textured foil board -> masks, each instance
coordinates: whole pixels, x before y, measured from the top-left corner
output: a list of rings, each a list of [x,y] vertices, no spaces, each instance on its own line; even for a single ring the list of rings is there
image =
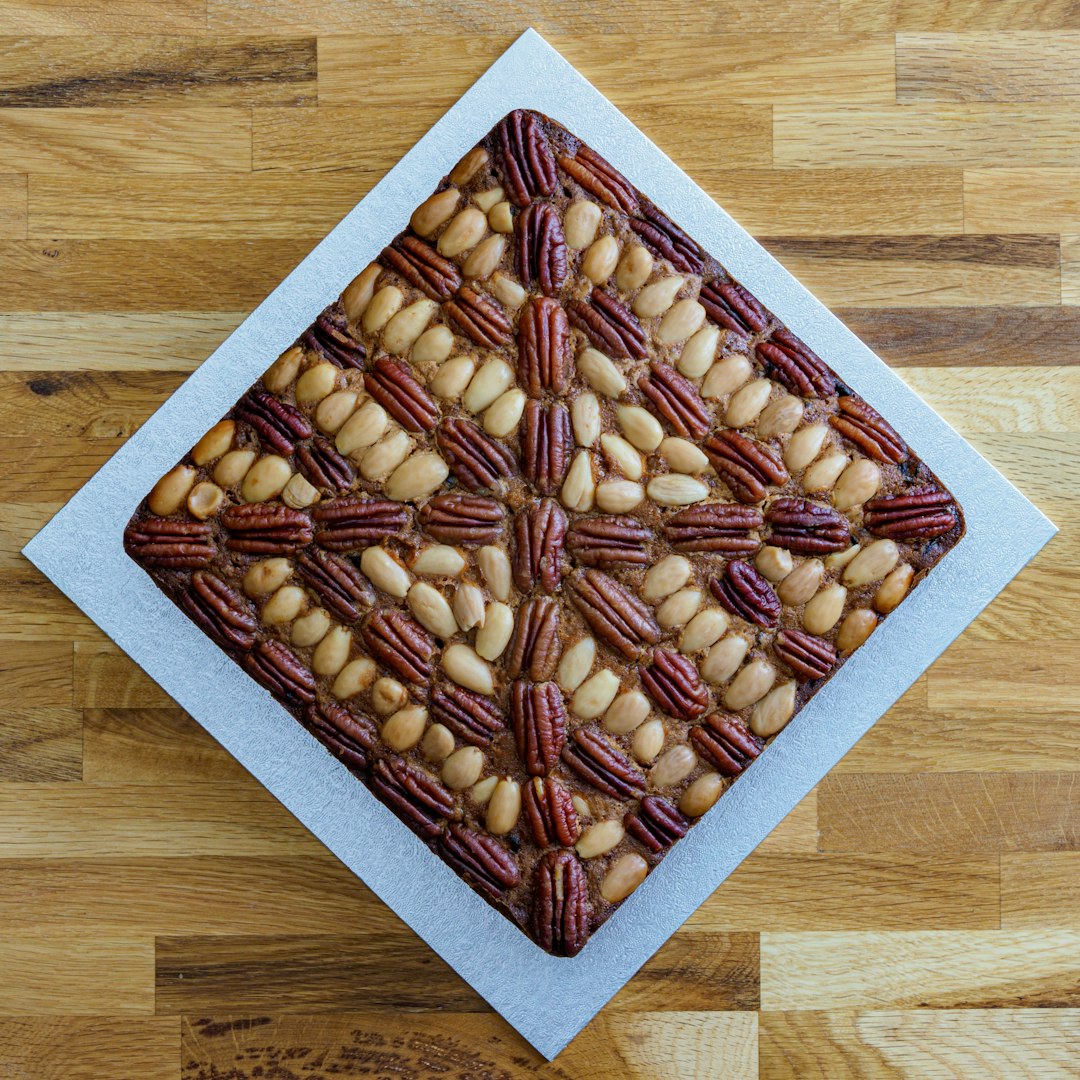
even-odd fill
[[[1055,533],[1055,527],[554,50],[531,30],[525,33],[33,539],[23,552],[541,1053],[552,1059],[945,649]],[[573,959],[549,957],[442,863],[223,652],[177,609],[122,549],[122,529],[149,487],[175,463],[394,235],[444,174],[510,109],[535,108],[562,123],[606,157],[741,281],[891,423],[955,496],[965,513],[968,533],[772,743],[768,750],[689,833]]]

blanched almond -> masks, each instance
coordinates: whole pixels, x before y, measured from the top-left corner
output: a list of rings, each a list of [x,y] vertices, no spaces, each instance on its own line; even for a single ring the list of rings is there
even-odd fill
[[[702,378],[712,368],[720,340],[720,329],[707,323],[687,340],[682,349],[676,365],[679,371],[690,379]]]
[[[834,450],[825,454],[807,468],[802,476],[802,488],[808,493],[822,492],[830,489],[847,466],[849,459],[843,451]]]
[[[297,404],[304,404],[320,401],[334,391],[340,371],[335,365],[328,363],[319,363],[309,368],[298,378],[294,391]]]
[[[639,244],[633,243],[628,246],[623,256],[618,262],[616,272],[616,282],[618,289],[624,293],[633,292],[645,283],[652,272],[654,261],[650,252]]]
[[[649,483],[647,489],[648,496],[659,505],[670,507],[687,506],[701,501],[708,496],[709,488],[705,483],[691,476],[677,472],[673,472],[654,477]]]
[[[382,546],[372,546],[363,550],[359,562],[360,569],[376,587],[394,597],[404,598],[409,591],[412,580],[411,576],[404,566]]]
[[[402,464],[398,466],[388,479],[384,489],[387,497],[396,501],[410,501],[425,497],[435,491],[446,479],[449,473],[446,463],[436,452],[416,453]]]
[[[229,450],[235,435],[236,424],[234,420],[226,419],[220,421],[204,434],[191,451],[192,460],[198,466],[205,465],[221,456]]]
[[[263,375],[262,381],[267,390],[274,394],[280,394],[287,390],[295,380],[299,372],[304,356],[303,349],[299,346],[293,346],[278,357]]]
[[[491,206],[487,213],[488,224],[495,233],[508,234],[514,231],[514,224],[511,205],[508,201],[502,200]]]
[[[685,278],[678,276],[671,276],[649,284],[640,290],[632,305],[632,311],[640,317],[647,318],[661,315],[671,307],[678,292],[685,282]]]
[[[557,670],[557,681],[560,687],[569,694],[575,691],[585,679],[592,667],[596,654],[596,641],[589,636],[579,640],[564,651]]]
[[[452,331],[446,325],[435,325],[425,330],[414,343],[410,355],[411,363],[418,364],[432,362],[441,363],[449,357],[454,345],[454,337]]]
[[[758,418],[757,429],[757,438],[764,440],[783,434],[789,434],[795,431],[802,419],[804,412],[803,402],[797,397],[787,394],[768,403]]]
[[[435,763],[443,761],[455,749],[455,741],[452,732],[442,724],[436,723],[428,727],[420,743],[420,752],[427,760]]]
[[[352,645],[352,638],[350,633],[344,626],[335,626],[325,635],[316,647],[312,656],[312,669],[317,675],[335,676],[345,667]]]
[[[473,195],[473,201],[478,207],[486,213],[490,213],[493,207],[505,201],[505,194],[504,190],[500,185],[492,188],[478,192]]]
[[[347,389],[334,392],[320,402],[315,411],[315,422],[320,431],[326,434],[336,434],[357,408],[359,397],[357,391]]]
[[[713,645],[704,660],[699,665],[700,675],[708,682],[717,685],[730,679],[738,669],[749,650],[749,642],[741,636],[734,634],[722,639]]]
[[[510,833],[517,824],[522,806],[522,801],[520,784],[509,777],[505,777],[498,782],[487,804],[485,820],[487,831],[493,835],[500,836]]]
[[[782,581],[791,573],[794,567],[794,562],[791,553],[785,549],[765,544],[759,551],[754,560],[755,567],[769,582],[776,583]]]
[[[595,238],[602,216],[601,206],[589,200],[576,200],[568,206],[564,216],[564,231],[566,243],[573,249],[582,250],[589,246]]]
[[[698,613],[685,627],[680,637],[679,644],[680,651],[687,654],[711,647],[724,635],[728,628],[730,620],[726,612],[718,608],[712,608]]]
[[[627,513],[639,505],[644,497],[644,490],[640,484],[627,480],[606,481],[597,485],[595,491],[596,504],[599,509],[607,513],[618,514]]]
[[[458,631],[457,622],[449,603],[440,591],[426,582],[416,582],[409,587],[406,599],[409,609],[419,623],[438,638],[452,638]]]
[[[335,446],[339,453],[350,456],[375,444],[385,433],[389,423],[388,415],[381,405],[374,401],[370,400],[365,403],[347,419],[337,433],[335,440]]]
[[[685,341],[701,328],[706,318],[705,308],[694,298],[686,298],[676,302],[665,314],[656,333],[657,340],[662,343]]]
[[[401,309],[387,323],[382,336],[382,343],[387,352],[400,356],[409,350],[428,326],[437,308],[435,302],[425,298],[416,301]]]
[[[383,742],[392,750],[402,752],[413,747],[421,740],[427,721],[427,710],[418,704],[403,708],[391,715],[381,728],[380,735]]]
[[[618,259],[619,251],[618,243],[613,236],[603,236],[592,243],[586,252],[581,263],[581,273],[595,285],[601,285],[607,281],[615,270]]]
[[[494,233],[481,242],[469,255],[462,267],[462,274],[469,279],[485,280],[491,275],[501,262],[506,246],[506,238],[503,234]]]
[[[640,480],[643,474],[644,466],[640,453],[628,442],[620,436],[610,433],[605,433],[599,437],[604,456],[629,480],[634,481]]]
[[[315,608],[302,615],[293,622],[290,632],[290,640],[292,644],[302,648],[311,647],[315,645],[324,638],[331,626],[331,620],[329,615],[324,609]]]
[[[397,469],[408,457],[413,447],[413,439],[403,430],[399,428],[391,431],[361,454],[357,452],[359,472],[365,480],[380,480],[385,478]]]
[[[320,500],[321,496],[319,491],[301,473],[295,473],[290,478],[281,494],[282,501],[292,509],[304,509],[313,505]]]
[[[291,576],[292,566],[288,559],[278,557],[262,560],[251,565],[246,571],[242,580],[242,587],[247,596],[254,598],[270,594],[275,591]]]
[[[453,612],[458,625],[463,632],[467,632],[475,627],[484,625],[485,609],[483,595],[480,589],[471,584],[461,583],[456,587],[452,604]]]
[[[466,184],[487,164],[489,157],[487,150],[482,147],[476,147],[468,151],[451,171],[448,177],[451,183],[459,187]]]
[[[669,629],[686,624],[694,617],[700,606],[703,594],[700,590],[690,588],[682,589],[668,597],[656,610],[656,618],[659,625],[665,629]]]
[[[806,467],[820,452],[828,432],[827,425],[818,423],[801,428],[794,433],[783,451],[783,459],[790,472],[795,473]]]
[[[484,763],[483,754],[479,748],[472,746],[466,746],[455,751],[444,761],[440,776],[444,784],[453,791],[459,791],[472,786],[479,778]],[[491,790],[498,781],[492,776]],[[486,799],[476,801],[486,801],[491,798],[488,791]]]
[[[854,651],[866,641],[877,625],[877,615],[872,611],[865,608],[851,610],[845,618],[837,634],[836,641],[836,648],[842,653]]]
[[[795,568],[780,584],[776,592],[783,604],[794,606],[805,603],[813,597],[819,588],[824,570],[823,563],[818,559],[808,559]]]
[[[862,549],[845,569],[842,575],[842,581],[844,585],[855,588],[883,579],[896,565],[899,558],[899,549],[893,541],[888,539],[879,539],[872,542]]]
[[[580,719],[587,720],[595,719],[603,714],[612,703],[619,689],[619,678],[608,669],[602,669],[582,683],[574,693],[569,706],[571,712]]]
[[[847,591],[842,585],[834,584],[821,589],[805,606],[803,616],[803,626],[810,633],[820,635],[828,633],[840,618],[846,599]]]
[[[442,656],[442,668],[448,678],[464,688],[486,695],[494,694],[494,686],[491,668],[469,645],[455,643],[446,648]]]
[[[701,395],[706,398],[720,398],[732,393],[748,381],[753,373],[753,367],[748,357],[742,354],[734,354],[720,358],[707,372],[701,387]]]
[[[361,655],[347,663],[338,674],[331,688],[331,693],[340,699],[348,699],[360,693],[370,687],[376,677],[376,665],[370,656]]]
[[[676,437],[665,437],[658,448],[659,454],[673,472],[697,476],[709,467],[709,459],[698,447],[688,440]]]
[[[161,516],[167,516],[173,514],[183,505],[196,481],[197,473],[194,468],[184,465],[178,465],[163,476],[153,487],[148,497],[148,505],[152,513]]]
[[[591,456],[587,450],[581,450],[575,457],[568,471],[560,493],[560,500],[567,509],[579,512],[587,512],[592,508],[595,494],[595,483],[593,475]]]
[[[371,263],[346,287],[342,294],[341,299],[342,306],[347,318],[350,323],[355,323],[360,320],[373,295],[375,283],[382,269],[378,263]]]
[[[571,416],[576,445],[584,447],[590,447],[594,445],[600,435],[601,423],[601,416],[599,402],[595,394],[586,392],[579,395],[574,401],[571,407]]]
[[[861,505],[873,497],[880,487],[881,473],[879,466],[869,459],[861,458],[852,462],[838,478],[833,491],[833,504],[838,510],[845,511]]]
[[[268,625],[280,625],[291,622],[303,611],[306,604],[306,592],[298,586],[283,585],[267,601],[261,610],[260,615],[261,620]]]
[[[655,760],[662,748],[665,737],[665,732],[662,721],[657,717],[644,723],[635,731],[631,751],[636,761],[641,764],[648,764]]]
[[[218,485],[205,481],[195,485],[188,496],[186,505],[189,512],[195,517],[201,520],[205,520],[217,513],[224,501],[225,493]]]
[[[914,576],[914,570],[910,565],[902,564],[894,569],[882,582],[875,595],[873,605],[878,612],[885,614],[895,609],[907,594]]]
[[[470,792],[470,797],[479,805],[486,805],[490,799],[499,780],[498,776],[491,776],[474,784]]]
[[[627,388],[626,380],[608,357],[594,348],[588,347],[577,357],[577,369],[594,390],[608,397],[618,398]]]
[[[527,295],[523,287],[517,282],[503,274],[495,272],[491,280],[491,291],[493,296],[505,307],[511,310],[518,310],[525,302]]]
[[[632,853],[623,856],[614,863],[607,873],[600,886],[601,896],[610,903],[616,903],[626,898],[643,882],[648,872],[648,865],[642,856]]]
[[[471,356],[461,355],[449,359],[443,363],[427,385],[432,394],[444,400],[453,401],[458,399],[466,389],[474,375],[475,363]]]
[[[576,843],[575,848],[580,858],[588,860],[605,854],[617,847],[625,835],[625,828],[620,821],[612,819],[595,823],[584,832]]]
[[[460,193],[454,186],[448,188],[431,196],[417,207],[410,219],[410,225],[413,231],[423,238],[428,238],[445,222],[452,216],[458,204]]]
[[[716,773],[710,772],[699,777],[688,786],[680,798],[678,805],[680,811],[690,817],[699,817],[708,811],[718,800],[725,788],[725,779]]]
[[[469,412],[476,413],[483,412],[510,387],[514,384],[514,372],[506,362],[497,358],[492,358],[483,365],[472,378],[463,396],[462,404]]]
[[[500,395],[485,411],[483,419],[483,429],[488,434],[500,438],[509,437],[517,428],[525,406],[526,396],[520,389],[513,388]]]
[[[439,253],[447,258],[451,258],[475,247],[483,237],[487,230],[488,222],[484,212],[472,206],[468,206],[459,212],[441,234],[436,245]]]
[[[387,323],[401,308],[404,301],[404,294],[397,286],[387,285],[380,289],[373,297],[367,307],[361,320],[363,330],[369,334],[373,334],[381,330]]]
[[[464,569],[465,559],[457,548],[447,545],[435,544],[424,548],[416,557],[411,566],[413,573],[435,576],[459,577]]]
[[[514,628],[514,616],[512,610],[504,603],[496,601],[487,606],[483,622],[475,637],[475,647],[478,655],[487,660],[496,661],[506,649]]]
[[[652,788],[663,788],[673,786],[687,777],[697,765],[697,756],[687,744],[678,744],[665,751],[650,770],[649,781]]]
[[[511,582],[511,567],[509,559],[505,551],[498,547],[489,545],[481,548],[477,556],[478,565],[485,582],[492,594],[497,600],[505,602],[509,599]]]
[[[759,701],[773,686],[776,676],[775,669],[765,659],[755,659],[745,665],[734,678],[724,695],[723,702],[726,707],[734,711],[740,710]]]
[[[658,421],[650,412],[639,406],[620,405],[617,409],[617,419],[624,434],[631,444],[646,453],[656,451],[663,439],[663,431]]]
[[[756,379],[743,386],[732,395],[724,415],[724,424],[731,428],[741,428],[753,423],[758,417],[768,401],[772,391],[773,384],[768,379]]]
[[[647,717],[650,711],[650,706],[648,700],[641,691],[633,690],[618,695],[605,712],[603,718],[603,726],[607,731],[617,734],[623,734],[636,729]]]
[[[797,683],[792,680],[773,689],[755,705],[752,711],[748,726],[754,734],[766,738],[775,734],[784,728],[793,715],[796,697]]]
[[[646,574],[640,591],[641,596],[648,601],[654,602],[665,598],[683,587],[689,580],[692,570],[689,560],[683,555],[670,555],[653,564]]]
[[[263,502],[275,498],[281,494],[293,473],[288,460],[276,455],[268,455],[255,462],[245,475],[241,485],[241,496],[248,503]]]

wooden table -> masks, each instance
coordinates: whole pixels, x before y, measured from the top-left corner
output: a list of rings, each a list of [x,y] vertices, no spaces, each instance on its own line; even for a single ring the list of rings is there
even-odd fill
[[[571,1077],[1075,1077],[1080,1050],[1080,604],[1077,458],[1080,418],[1080,15],[1068,0],[776,0],[688,6],[650,2],[499,5],[470,0],[442,7],[305,0],[0,0],[0,706],[0,1076],[46,1080],[188,1080],[362,1076],[519,1077],[540,1063],[533,1051],[18,554],[20,547],[530,22],[837,312],[1061,526],[1061,534],[542,1076]]]

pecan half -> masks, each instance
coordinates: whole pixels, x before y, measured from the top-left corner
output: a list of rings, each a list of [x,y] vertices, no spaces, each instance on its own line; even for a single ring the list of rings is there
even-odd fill
[[[537,682],[542,682],[553,677],[561,655],[561,643],[559,637],[559,605],[550,596],[539,596],[526,601],[518,608],[514,633],[510,646],[507,668],[508,675],[512,678],[524,675]]]
[[[742,334],[760,333],[766,330],[769,324],[769,317],[766,310],[749,291],[734,281],[726,282],[713,281],[703,283],[698,298],[710,318],[721,327]]]
[[[585,334],[594,346],[611,357],[645,359],[648,355],[647,335],[632,311],[613,296],[598,287],[593,287],[589,301],[575,300],[568,306],[568,315],[571,323]]]
[[[815,680],[825,678],[835,665],[837,657],[836,648],[826,640],[798,629],[785,629],[778,634],[773,645],[775,654],[794,672],[799,681]]]
[[[709,701],[708,691],[699,676],[696,665],[687,657],[670,649],[658,648],[654,650],[651,665],[640,672],[641,683],[659,708],[670,716],[689,721],[705,712]]]
[[[435,688],[431,698],[431,721],[443,724],[462,740],[474,746],[484,746],[490,743],[493,736],[505,727],[505,718],[491,697],[478,694],[455,685],[450,683]]]
[[[536,867],[532,915],[532,930],[537,943],[546,951],[555,955],[570,957],[577,955],[589,937],[589,897],[587,877],[578,857],[572,851],[563,850],[546,852]]]
[[[597,733],[587,728],[579,728],[573,732],[571,741],[567,743],[562,752],[562,759],[572,770],[597,789],[615,798],[639,797],[645,791],[645,779],[642,773],[620,750],[613,746]]]
[[[537,845],[542,848],[554,846],[571,846],[576,842],[580,833],[580,823],[571,793],[553,776],[536,776],[523,786],[523,807]]]
[[[738,501],[749,504],[762,502],[770,485],[780,486],[786,483],[789,477],[779,452],[738,431],[729,429],[712,436],[703,444],[702,448],[720,477]]]
[[[229,534],[226,545],[229,550],[255,555],[282,555],[289,554],[310,543],[313,535],[311,522],[306,514],[280,504],[249,503],[230,507],[221,514],[220,521]]]
[[[523,592],[530,592],[537,583],[547,592],[553,592],[561,580],[563,572],[562,558],[567,527],[567,517],[561,506],[552,499],[543,499],[518,511],[514,519],[514,545],[512,567],[515,584]]]
[[[253,678],[278,698],[292,704],[309,704],[315,700],[316,690],[315,678],[290,649],[275,639],[262,642],[244,658],[243,666]]]
[[[691,730],[690,737],[695,749],[723,775],[732,777],[737,776],[760,754],[764,746],[764,740],[752,734],[737,717],[714,713],[705,719],[704,724]]]
[[[354,622],[361,617],[362,609],[370,607],[377,599],[369,581],[354,563],[326,550],[312,548],[299,554],[295,562],[297,572],[330,612],[344,622]]]
[[[519,207],[527,206],[536,196],[549,196],[554,192],[557,180],[555,162],[539,119],[534,113],[515,109],[500,122],[496,129],[504,175],[509,197]]]
[[[475,423],[464,419],[444,419],[436,431],[436,443],[449,468],[461,486],[473,493],[497,488],[500,480],[512,477],[516,470],[514,457],[510,450],[484,433]]]
[[[356,551],[373,545],[404,530],[410,523],[410,511],[401,504],[390,500],[347,497],[322,504],[314,510],[313,517],[320,527],[314,541],[321,547],[340,552]]]
[[[570,350],[569,343],[569,326],[566,313],[557,301],[544,297],[531,299],[520,316],[518,335],[518,381],[530,397],[540,397],[543,390],[548,389],[560,394],[566,389]]]
[[[771,528],[768,543],[802,555],[816,555],[845,550],[851,543],[848,521],[841,513],[831,508],[801,498],[785,497],[774,500],[766,510],[766,518]]]
[[[200,570],[192,574],[188,590],[180,596],[180,604],[192,620],[209,636],[224,646],[249,651],[254,647],[258,623],[250,602],[215,574]]]
[[[785,329],[776,329],[768,341],[757,344],[756,351],[770,373],[793,393],[807,398],[828,397],[836,391],[836,380],[822,359],[815,354],[805,343]]]
[[[461,285],[462,279],[457,267],[420,238],[410,235],[405,235],[397,239],[381,253],[380,260],[395,271],[408,282],[423,292],[432,300],[443,301],[449,300]]]
[[[372,398],[376,401],[407,430],[418,433],[433,430],[438,422],[440,414],[438,405],[422,385],[416,380],[407,364],[383,355],[374,361],[373,368],[364,375],[365,387]]]
[[[581,187],[613,209],[620,210],[627,214],[633,214],[638,206],[638,198],[635,190],[628,180],[600,155],[587,146],[581,145],[573,158],[566,154],[559,158],[559,164]]]
[[[205,566],[217,555],[209,523],[194,521],[175,521],[162,518],[147,518],[127,525],[124,534],[124,546],[129,555],[145,566],[166,569],[190,569]]]
[[[764,519],[759,509],[750,506],[717,503],[692,506],[673,514],[666,519],[663,527],[664,535],[675,550],[686,552],[718,552],[744,555],[756,552],[761,542],[749,533],[762,527]]]
[[[698,245],[673,222],[654,206],[648,205],[641,208],[641,216],[630,220],[630,227],[653,253],[669,261],[676,269],[687,273],[700,274],[704,265],[702,252]]]
[[[781,613],[781,604],[769,583],[751,564],[735,559],[727,564],[723,577],[710,579],[710,588],[715,598],[730,612],[762,628],[771,628],[778,625]]]
[[[649,608],[641,599],[607,575],[596,569],[589,569],[568,580],[567,585],[570,598],[594,633],[628,659],[637,659],[645,645],[657,644],[661,635]]]
[[[908,446],[899,435],[884,419],[881,415],[862,399],[852,394],[838,398],[840,414],[831,416],[828,422],[838,431],[857,445],[870,457],[880,462],[899,464],[909,456]]]
[[[281,454],[288,455],[292,453],[297,441],[311,437],[313,430],[304,416],[294,407],[259,389],[253,389],[234,407],[234,416],[248,424],[257,432],[263,445]]]
[[[642,799],[636,811],[629,813],[623,821],[627,832],[653,853],[659,853],[669,847],[686,834],[690,823],[670,802],[657,796],[650,795]]]
[[[647,565],[652,559],[649,545],[653,539],[652,532],[635,519],[627,516],[600,516],[589,518],[577,518],[568,530],[566,546],[575,562],[580,565],[610,570],[637,565]]]
[[[541,494],[551,495],[561,485],[568,469],[571,455],[574,446],[569,411],[560,403],[543,404],[531,397],[526,404],[521,442],[521,471],[526,480]]]
[[[302,335],[301,340],[305,346],[341,368],[361,369],[366,358],[366,350],[362,343],[354,339],[347,331],[347,322],[343,314],[331,308],[319,315],[313,324]]]
[[[565,283],[567,271],[567,248],[561,219],[555,207],[546,202],[533,202],[518,216],[516,224],[517,245],[517,265],[522,284],[530,291],[536,283],[544,296],[551,297],[558,293]]]
[[[711,415],[693,384],[668,364],[656,361],[650,366],[650,374],[639,378],[638,386],[654,406],[654,410],[671,425],[672,429],[679,435],[699,440],[709,432]]]
[[[929,539],[945,534],[957,524],[957,514],[955,502],[947,491],[927,486],[896,495],[878,497],[867,502],[864,508],[864,524],[873,535],[897,540]]]
[[[297,449],[296,455],[299,471],[314,487],[335,493],[345,492],[351,488],[355,473],[349,462],[339,454],[329,440],[319,437]]]
[[[449,493],[432,497],[423,507],[418,516],[419,524],[427,534],[441,543],[474,545],[489,544],[498,539],[503,529],[504,508],[500,502],[486,496],[470,494]]]
[[[492,836],[476,832],[458,823],[449,825],[440,842],[440,849],[445,862],[484,891],[497,897],[520,882],[520,872],[516,862],[508,850]]]
[[[550,682],[535,684],[519,678],[511,686],[511,718],[518,753],[529,775],[543,776],[550,772],[558,761],[566,740],[566,716],[562,694],[557,686]]]
[[[375,658],[402,678],[415,686],[426,687],[430,679],[432,668],[431,659],[434,652],[434,642],[428,633],[409,616],[395,609],[373,612],[361,631],[363,640]]]
[[[454,804],[452,795],[442,784],[424,772],[397,758],[379,759],[372,770],[369,782],[373,790],[408,826],[424,837],[433,838],[442,831],[441,821],[453,815]]]
[[[488,348],[497,348],[510,342],[512,338],[512,327],[504,312],[494,301],[476,292],[468,286],[462,286],[455,298],[444,305],[444,310],[459,329],[477,345]]]
[[[368,765],[368,753],[378,744],[378,733],[374,722],[367,716],[353,712],[344,706],[336,703],[326,702],[309,706],[306,715],[306,723],[314,735],[337,757],[354,772],[365,772]]]

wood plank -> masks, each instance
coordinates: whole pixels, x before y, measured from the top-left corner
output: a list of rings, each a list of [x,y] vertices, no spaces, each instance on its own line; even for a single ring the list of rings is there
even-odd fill
[[[689,919],[680,935],[695,940],[699,931],[806,931],[995,928],[999,925],[999,872],[997,856],[945,857],[938,855],[776,855],[754,852]]]
[[[156,239],[228,239],[321,238],[369,191],[381,171],[350,170],[337,173],[318,173],[301,179],[288,173],[262,173],[252,176],[215,175],[141,176],[130,174],[32,175],[29,187],[29,236],[42,238],[127,239],[152,236]]]
[[[0,705],[18,708],[46,706],[71,706],[73,690],[72,644],[64,641],[10,641],[4,643],[0,651]]]
[[[1080,772],[994,773],[868,774],[832,773],[819,786],[819,848],[824,852],[871,852],[932,851],[961,854],[996,853],[1014,851],[1056,851],[1080,849]]]
[[[0,314],[0,371],[137,371],[177,371],[186,375],[211,354],[245,317],[246,312],[168,312],[113,312],[91,313],[49,312]]]
[[[1003,927],[1011,929],[1035,929],[1055,926],[1080,928],[1080,905],[1076,902],[1080,893],[1080,852],[1032,853],[1022,852],[1003,855],[1001,859],[1001,922]]]
[[[892,35],[847,35],[824,32],[809,34],[794,30],[761,34],[722,33],[693,35],[605,33],[601,50],[594,34],[550,32],[547,40],[596,85],[608,88],[616,106],[631,113],[640,104],[662,99],[669,103],[709,100],[762,103],[819,101],[888,102],[895,101],[894,42]],[[366,105],[371,107],[420,101],[435,112],[448,108],[512,40],[504,22],[493,34],[441,38],[437,80],[432,80],[429,64],[421,62],[416,35],[334,34],[319,38],[319,105]]]
[[[60,503],[35,502],[26,504],[10,504],[0,506],[0,569],[25,572],[26,560],[21,554],[21,549],[32,537],[60,508]]]
[[[776,105],[773,110],[774,162],[784,167],[882,167],[923,165],[1004,166],[1074,166],[1080,164],[1080,115],[1066,104],[958,102],[917,102],[880,106],[839,105],[813,109],[797,105]]]
[[[57,373],[0,372],[0,421],[11,436],[26,437],[47,430],[59,435],[120,439],[130,436],[141,424],[184,379],[181,372],[134,372],[62,371]]]
[[[790,812],[756,850],[760,852],[775,854],[784,854],[816,851],[818,846],[817,807],[817,796],[815,788]]]
[[[78,174],[88,171],[151,173],[219,172],[225,170],[249,172],[251,165],[251,110],[236,108],[200,108],[140,109],[0,108],[0,172],[72,172]]]
[[[899,372],[905,382],[964,434],[1068,432],[1074,430],[1076,416],[1080,414],[1080,369],[1073,367],[1056,368],[1052,379],[1032,379],[1030,370],[1022,367],[978,367],[941,369],[925,367],[908,367]]]
[[[0,936],[0,969],[5,973],[0,985],[0,1016],[98,1015],[148,1014],[154,1012],[154,944],[152,939],[127,935],[108,938],[97,935],[75,935],[44,931],[22,933],[17,937]]]
[[[892,367],[923,366],[1021,366],[1057,367],[1062,359],[1061,343],[1075,340],[1080,334],[1080,311],[1060,306],[1030,307],[996,306],[1007,300],[1023,298],[1002,291],[990,307],[841,307],[833,309],[835,314]]]
[[[78,780],[82,773],[82,713],[74,708],[49,707],[45,708],[11,708],[5,710],[0,730],[0,781],[44,782]]]
[[[253,169],[258,170],[288,169],[298,171],[384,170],[397,161],[429,129],[432,118],[413,101],[388,103],[375,112],[365,105],[322,105],[315,111],[301,113],[291,108],[257,108],[253,110]],[[711,101],[694,101],[672,105],[663,100],[643,103],[634,110],[634,123],[690,172],[716,167],[715,145],[722,144],[724,167],[758,167],[772,164],[772,109],[766,104],[731,104],[718,112]],[[708,141],[701,140],[702,129],[710,132]]]
[[[264,789],[251,779],[245,784],[202,784],[168,788],[148,785],[0,784],[0,858],[128,858],[220,855],[269,856],[306,855],[320,845]]]
[[[15,436],[4,445],[5,460],[23,465],[20,470],[0,474],[0,503],[33,503],[45,498],[65,501],[122,445],[123,439],[86,439],[82,437]],[[8,576],[5,583],[19,594],[7,596],[8,603],[24,603],[31,591],[40,599],[44,580],[25,565],[24,572],[18,577]],[[46,596],[46,603],[51,605],[52,596]],[[4,636],[5,628],[0,627],[0,636]]]
[[[897,33],[896,38],[896,99],[899,103],[930,101],[1036,102],[1074,99],[1080,92],[1080,32],[1045,33],[1034,29],[962,33]]]
[[[452,1080],[516,1080],[520,1077],[536,1077],[542,1080],[652,1080],[667,1075],[692,1076],[702,1062],[723,1061],[725,1080],[757,1080],[757,1015],[748,1012],[648,1013],[602,1012],[553,1063],[547,1063],[495,1013],[405,1013],[373,1011],[299,1016],[286,1015],[183,1017],[181,1055],[183,1080],[204,1080],[216,1076],[245,1080],[274,1076],[437,1076]]]
[[[6,33],[24,35],[82,36],[88,32],[96,34],[131,33],[199,33],[206,29],[206,0],[81,0],[76,4],[46,0],[0,0],[0,24]]]
[[[128,784],[193,783],[239,781],[247,772],[195,721],[179,708],[157,709],[87,709],[84,713],[83,738],[83,778],[87,783],[104,784],[119,782]]]
[[[4,643],[10,641],[53,643],[59,639],[99,645],[104,641],[101,631],[47,579],[23,559],[13,569],[0,569],[0,589],[5,590],[4,619],[0,624],[0,648],[6,647]]]
[[[1080,436],[1069,432],[1016,433],[985,432],[969,432],[966,437],[1013,482],[1020,485],[1028,496],[1058,525],[1064,535],[1054,538],[1036,558],[1035,567],[1067,565],[1062,548],[1069,544],[1073,529],[1080,527],[1080,513],[1070,497],[1073,493],[1061,484],[1060,463],[1080,451]],[[1057,366],[1051,374],[1056,381],[1063,369]]]
[[[965,230],[973,232],[1076,232],[1080,224],[1080,168],[1031,168],[971,169],[964,171],[964,206]]]
[[[1073,305],[1080,305],[1080,235],[1061,236],[1062,299],[1062,304]]]
[[[0,53],[4,58],[0,81],[0,107],[106,106],[144,104],[257,105],[314,105],[316,101],[316,43],[313,37],[259,37],[223,40],[200,37],[101,34],[55,37],[49,34],[41,36],[0,38]]]
[[[759,237],[760,241],[782,264],[828,306],[915,308],[931,329],[937,325],[938,306],[978,311],[976,306],[1010,304],[1011,319],[1027,312],[1028,306],[1058,304],[1060,296],[1060,256],[1057,238],[1044,236],[913,236]],[[895,312],[901,319],[907,312]]]
[[[1076,982],[1075,959],[1080,949],[1080,933],[1075,931],[975,930],[841,933],[768,933],[761,936],[761,994],[763,1010],[874,1008],[958,1008],[1075,1007],[1080,1000],[1080,987]]]
[[[845,31],[971,31],[1044,29],[1049,30],[1080,29],[1080,14],[1072,0],[977,0],[951,0],[946,5],[937,0],[840,0],[840,28]]]
[[[1067,554],[1067,544],[1054,540],[1055,549],[1064,561],[1037,561],[1009,584],[995,602],[979,616],[968,630],[963,649],[969,640],[998,641],[1022,638],[1042,644],[1054,640],[1070,642],[1075,638],[1075,615],[1080,599],[1080,582]]]
[[[0,241],[0,270],[6,286],[0,293],[0,311],[23,313],[45,308],[48,314],[75,312],[246,312],[255,307],[308,252],[312,244],[306,240],[156,240],[151,245],[144,240],[9,242]]]
[[[102,708],[137,709],[142,708],[175,708],[175,703],[139,666],[110,641],[90,643],[75,642],[73,666],[73,701],[76,706],[89,709]]]
[[[1080,1009],[1007,1009],[954,1011],[944,1009],[899,1011],[763,1012],[760,1019],[760,1075],[771,1080],[860,1080],[864,1078],[979,1077],[983,1080],[1072,1080],[1075,1074],[1076,1046],[1080,1036]]]
[[[179,1080],[180,1026],[178,1018],[158,1017],[66,1017],[9,1018],[0,1021],[0,1074],[15,1078],[33,1078],[37,1080],[132,1080]]]
[[[27,235],[28,178],[24,175],[0,175],[0,240],[23,239]]]

